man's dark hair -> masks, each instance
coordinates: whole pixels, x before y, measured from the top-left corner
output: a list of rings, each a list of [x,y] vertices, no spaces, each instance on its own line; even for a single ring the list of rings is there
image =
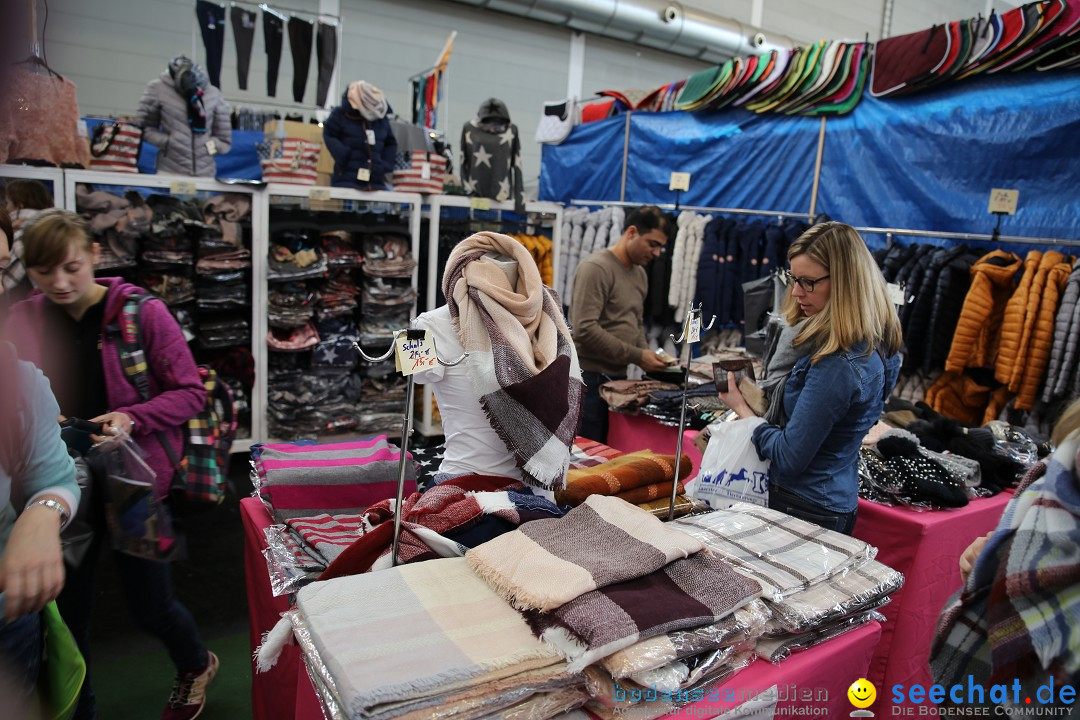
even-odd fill
[[[656,230],[667,231],[668,222],[667,218],[661,209],[653,205],[645,205],[637,208],[630,212],[625,221],[624,228],[635,226],[641,234]]]

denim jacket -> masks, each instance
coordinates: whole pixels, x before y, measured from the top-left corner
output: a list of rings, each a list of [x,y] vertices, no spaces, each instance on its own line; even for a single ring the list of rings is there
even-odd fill
[[[832,512],[845,513],[856,509],[858,496],[857,458],[863,436],[880,418],[884,403],[897,380],[900,364],[899,355],[894,355],[883,362],[879,353],[865,354],[865,346],[847,351],[839,351],[823,358],[815,365],[811,364],[811,355],[802,356],[795,364],[785,386],[783,400],[785,412],[790,419],[784,428],[767,424],[755,428],[752,440],[760,456],[771,461],[770,483]]]

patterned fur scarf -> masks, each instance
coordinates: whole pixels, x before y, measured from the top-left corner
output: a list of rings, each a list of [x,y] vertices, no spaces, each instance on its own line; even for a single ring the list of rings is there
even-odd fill
[[[980,554],[963,591],[946,605],[932,649],[931,666],[936,681],[946,686],[966,681],[966,674],[985,685],[1010,682],[1018,677],[1028,693],[1052,677],[1060,683],[1075,683],[1080,671],[1080,595],[1080,487],[1077,480],[1078,437],[1074,435],[1062,443],[1046,464],[1044,475],[1033,481],[1041,463],[1029,474],[1008,505],[994,533]]]
[[[583,387],[577,354],[554,291],[544,286],[534,260],[522,244],[505,235],[482,231],[462,241],[453,249],[444,272],[443,289],[455,328],[469,356],[465,363],[489,423],[514,456],[526,483],[549,490],[562,487],[580,415]],[[494,263],[478,262],[489,251],[513,258],[518,264],[517,286],[510,289],[506,274]]]

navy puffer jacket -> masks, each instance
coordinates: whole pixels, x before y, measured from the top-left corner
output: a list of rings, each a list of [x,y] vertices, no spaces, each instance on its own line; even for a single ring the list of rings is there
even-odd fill
[[[373,121],[364,120],[360,113],[349,105],[347,92],[342,94],[341,104],[333,110],[323,126],[324,141],[334,160],[334,169],[330,183],[336,187],[347,187],[365,190],[389,189],[389,175],[393,171],[398,147],[387,116]],[[363,168],[369,169],[371,174],[369,182],[358,181],[358,171]],[[374,146],[368,144],[367,130],[374,131]],[[387,115],[392,113],[388,105]]]

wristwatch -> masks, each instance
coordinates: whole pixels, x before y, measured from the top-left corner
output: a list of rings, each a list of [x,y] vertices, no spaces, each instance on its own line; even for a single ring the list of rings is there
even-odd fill
[[[26,510],[33,506],[38,505],[49,508],[57,512],[60,516],[62,526],[68,522],[70,515],[68,511],[63,504],[54,499],[49,498],[35,501],[28,504]]]

